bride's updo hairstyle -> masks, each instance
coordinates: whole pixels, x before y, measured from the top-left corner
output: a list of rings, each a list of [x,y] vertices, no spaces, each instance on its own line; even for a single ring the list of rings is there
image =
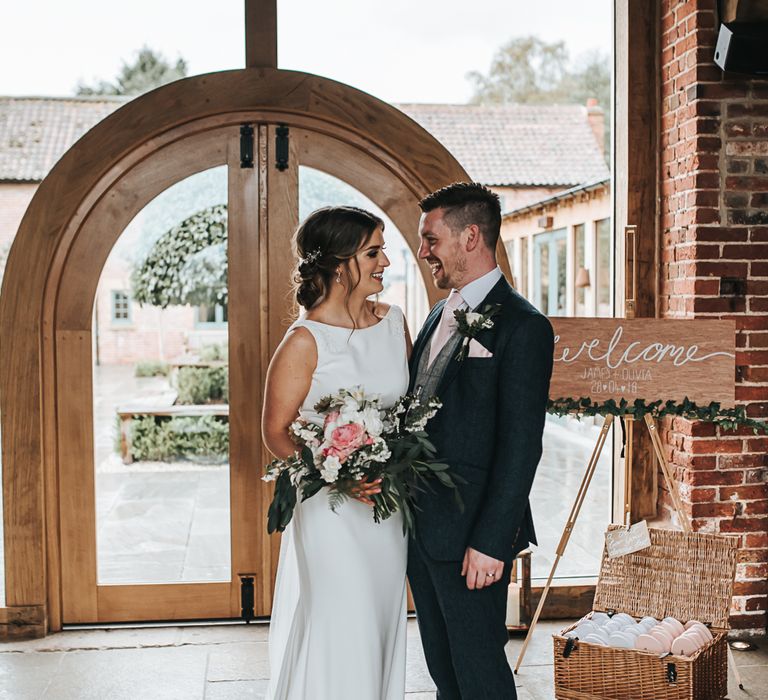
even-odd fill
[[[376,228],[384,229],[384,221],[366,210],[350,206],[323,207],[310,214],[298,228],[294,237],[294,247],[299,261],[293,277],[297,303],[308,310],[326,296],[331,285],[336,283],[337,270],[341,265],[341,272],[347,292],[347,299],[360,280],[359,267],[357,271],[358,282],[353,285],[349,267],[350,261],[357,266],[356,252],[369,241]]]

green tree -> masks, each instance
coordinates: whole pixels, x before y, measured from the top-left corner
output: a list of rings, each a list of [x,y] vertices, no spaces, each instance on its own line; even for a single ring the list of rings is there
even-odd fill
[[[132,297],[141,305],[146,303],[163,309],[171,305],[226,305],[228,300],[226,252],[227,236],[227,205],[219,204],[199,211],[170,229],[156,241],[140,264],[134,267],[131,275]]]
[[[100,81],[97,85],[89,86],[79,82],[76,91],[76,95],[137,95],[142,94],[160,86],[187,76],[187,64],[183,58],[178,58],[175,65],[171,65],[160,53],[156,52],[145,45],[139,51],[133,63],[124,63],[115,82]]]
[[[590,51],[580,57],[570,75],[569,81],[570,87],[568,93],[571,101],[581,104],[586,104],[587,99],[595,97],[605,113],[607,118],[610,113],[611,99],[611,66],[608,56],[598,51]]]
[[[487,76],[475,71],[468,73],[467,77],[474,85],[474,94],[471,101],[477,104],[519,103],[523,104],[560,102],[564,100],[563,86],[568,73],[568,53],[563,41],[549,44],[534,36],[514,38],[496,52]]]
[[[474,93],[470,102],[477,104],[500,104],[507,103],[530,104],[561,104],[576,103],[584,105],[589,97],[594,97],[608,115],[610,106],[610,64],[607,56],[597,51],[588,52],[572,65],[564,42],[548,43],[534,36],[514,38],[499,49],[495,55],[487,76],[473,70],[466,76],[474,84]]]

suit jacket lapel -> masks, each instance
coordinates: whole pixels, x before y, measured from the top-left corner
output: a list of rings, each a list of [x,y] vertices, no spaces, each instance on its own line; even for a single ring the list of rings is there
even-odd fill
[[[508,296],[510,288],[506,278],[502,277],[494,286],[479,305],[474,310],[480,310],[489,304],[502,304]],[[441,396],[442,391],[455,377],[461,367],[461,363],[454,357],[459,348],[449,362],[441,378],[436,392],[438,397]],[[495,329],[487,329],[481,333],[493,333]]]

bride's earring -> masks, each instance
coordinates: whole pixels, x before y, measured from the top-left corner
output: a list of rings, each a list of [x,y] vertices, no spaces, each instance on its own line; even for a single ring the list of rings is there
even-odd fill
[[[336,278],[335,278],[337,283],[341,284],[341,277],[340,268],[336,273]]]

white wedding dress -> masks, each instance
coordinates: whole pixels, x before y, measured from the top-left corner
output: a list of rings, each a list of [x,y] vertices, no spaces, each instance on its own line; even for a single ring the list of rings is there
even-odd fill
[[[406,572],[407,540],[403,535],[401,515],[397,514],[379,524],[374,524],[371,508],[356,500],[345,501],[334,514],[329,508],[326,488],[298,506],[282,538],[269,637],[271,678],[266,700],[403,700],[405,688],[406,614]],[[299,412],[305,420],[323,423],[313,407],[321,397],[359,385],[369,394],[379,394],[385,407],[391,406],[408,388],[408,371],[402,311],[394,305],[376,325],[353,331],[301,318],[290,329],[302,326],[311,332],[317,344],[318,361],[309,392]]]

